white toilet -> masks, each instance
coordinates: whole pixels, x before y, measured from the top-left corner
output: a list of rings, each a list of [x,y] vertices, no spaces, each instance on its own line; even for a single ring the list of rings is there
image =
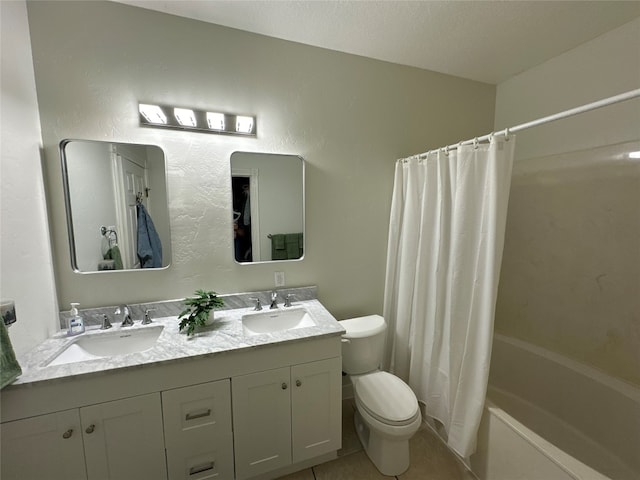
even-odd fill
[[[382,474],[392,476],[401,475],[410,465],[409,440],[419,428],[421,423],[421,415],[417,400],[411,388],[399,378],[387,372],[379,370],[382,359],[387,325],[379,314],[345,320],[340,322],[346,332],[342,337],[342,356],[343,371],[350,375],[353,386],[356,407],[355,420],[356,431],[366,453]]]

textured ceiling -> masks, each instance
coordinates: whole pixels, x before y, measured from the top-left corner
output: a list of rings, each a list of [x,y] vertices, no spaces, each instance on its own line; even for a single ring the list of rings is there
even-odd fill
[[[123,3],[306,44],[436,71],[488,83],[497,84],[518,73],[539,64],[640,16],[640,1],[386,1],[258,0],[117,0]]]

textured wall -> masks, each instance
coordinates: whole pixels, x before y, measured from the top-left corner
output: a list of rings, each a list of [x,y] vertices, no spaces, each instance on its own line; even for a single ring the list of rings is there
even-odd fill
[[[0,295],[2,299],[11,299],[15,301],[18,322],[8,330],[15,350],[22,354],[57,330],[57,309],[49,235],[46,227],[47,221],[40,152],[41,140],[28,26],[26,5],[21,2],[0,2],[1,90],[1,123],[0,152],[2,184],[0,202]]]
[[[317,285],[319,298],[337,318],[381,312],[389,212],[394,159],[491,131],[496,90],[494,86],[279,40],[114,3],[102,2],[29,2],[28,7],[41,116],[58,293],[61,304],[74,300],[93,306],[184,297],[197,288],[212,288],[223,293],[272,288],[274,271],[285,271],[288,286]],[[81,275],[70,272],[56,143],[66,137],[157,144],[166,150],[168,167],[168,192],[172,234],[173,264],[165,271]],[[306,256],[301,262],[241,266],[232,260],[229,154],[239,150],[301,155],[307,162]],[[138,127],[137,101],[257,114],[259,138],[239,138]]]
[[[620,378],[640,385],[640,190],[640,162],[624,158],[627,151],[640,149],[640,143],[622,144],[640,138],[640,100],[635,100],[519,133],[514,168],[496,317],[496,330],[537,344],[594,366]],[[636,20],[513,78],[497,87],[496,128],[513,125],[640,87],[640,20]]]

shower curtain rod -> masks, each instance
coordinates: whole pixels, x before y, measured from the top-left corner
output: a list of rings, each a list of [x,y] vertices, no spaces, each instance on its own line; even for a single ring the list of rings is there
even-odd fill
[[[515,133],[530,128],[573,116],[593,110],[625,101],[640,97],[640,89],[636,89],[630,91],[587,104],[548,116],[544,117],[482,136],[467,140],[461,142],[408,157],[408,159],[415,158],[425,158],[429,153],[441,150],[447,151],[463,145],[476,144],[479,142],[489,140],[492,136],[501,135],[507,136],[511,133]]]

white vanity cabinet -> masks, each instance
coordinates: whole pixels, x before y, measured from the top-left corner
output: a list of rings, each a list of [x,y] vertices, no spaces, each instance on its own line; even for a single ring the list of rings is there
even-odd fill
[[[231,403],[230,380],[225,379],[219,381],[211,382],[162,392],[162,398],[166,452],[169,480],[199,480],[215,478],[224,479],[232,479],[234,475],[233,452],[233,437],[231,421]]]
[[[291,378],[292,386],[291,393],[292,441],[293,463],[300,462],[341,448],[342,438],[342,357],[338,357],[325,360],[302,364],[291,367]]]
[[[147,479],[154,480],[166,478],[166,471],[160,400],[159,394],[148,394],[5,423],[1,425],[2,456],[1,479],[38,480],[45,478],[49,480],[72,480],[76,479],[103,480]]]
[[[4,480],[39,480],[43,478],[54,480],[86,480],[86,473],[79,410],[73,409],[0,424],[1,457],[0,466],[0,477]]]
[[[0,398],[0,479],[5,480],[167,480],[244,479],[261,480],[278,477],[335,458],[341,445],[341,333],[345,330],[315,299],[301,304],[312,316],[317,327],[301,328],[270,335],[249,335],[243,329],[242,319],[249,309],[228,310],[215,327],[191,338],[179,333],[176,318],[156,319],[163,329],[155,347],[141,355],[134,354],[69,365],[44,366],[65,340],[54,338],[25,359],[27,367],[20,381],[3,389]]]
[[[88,480],[140,480],[144,479],[153,480],[166,479],[166,469],[160,397],[158,393],[143,395],[89,406],[80,408]]]
[[[243,480],[337,450],[341,447],[341,356],[328,359],[239,376],[232,378],[233,415],[236,479]]]

